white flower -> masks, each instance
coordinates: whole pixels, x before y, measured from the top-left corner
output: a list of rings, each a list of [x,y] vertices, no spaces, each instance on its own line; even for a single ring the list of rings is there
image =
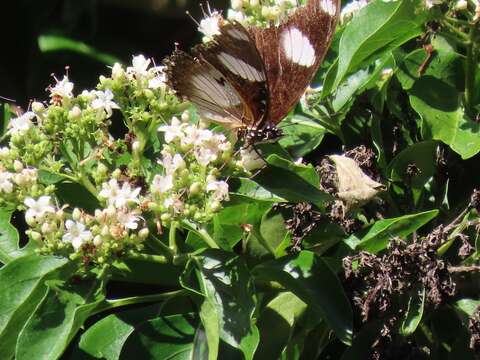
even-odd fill
[[[166,143],[170,143],[178,138],[183,138],[184,134],[182,130],[181,123],[179,119],[175,117],[173,117],[171,123],[171,125],[165,125],[159,126],[158,131],[163,132],[164,132],[164,136],[165,140]]]
[[[141,218],[134,213],[135,212],[128,212],[122,211],[117,214],[117,219],[120,224],[127,229],[129,229],[134,230],[138,228],[138,222]]]
[[[169,152],[163,151],[162,152],[162,164],[167,174],[173,174],[176,170],[183,169],[187,166],[185,162],[180,154],[175,154],[172,158],[172,156]]]
[[[38,177],[37,169],[23,169],[20,173],[15,175],[14,178],[15,183],[19,186],[24,187],[28,186],[36,182]]]
[[[173,189],[173,176],[171,174],[163,176],[161,175],[156,175],[153,179],[151,187],[151,191],[155,193],[162,194],[169,191],[169,190]]]
[[[72,93],[74,85],[72,82],[70,82],[67,76],[63,76],[65,77],[61,81],[57,81],[56,85],[54,87],[50,88],[50,97],[58,96],[62,98],[71,98],[73,97],[73,93]]]
[[[218,35],[220,34],[219,25],[221,18],[220,14],[216,12],[213,12],[212,15],[202,19],[199,25],[198,30],[206,36],[206,37],[211,39],[213,36]]]
[[[74,249],[77,250],[84,244],[88,242],[93,238],[92,233],[88,230],[86,230],[86,226],[80,222],[73,221],[69,219],[65,223],[66,232],[62,237],[62,241],[69,243],[71,243]]]
[[[252,149],[246,149],[248,148],[244,149],[240,149],[240,158],[239,165],[249,172],[250,171],[258,169],[265,165],[265,162],[257,152]]]
[[[455,5],[455,10],[459,11],[464,10],[466,10],[468,7],[468,2],[465,0],[458,0],[456,4]]]
[[[165,199],[163,203],[164,207],[168,209],[172,209],[174,212],[178,213],[182,212],[184,207],[184,203],[180,200],[178,195],[176,194],[172,194],[172,195]]]
[[[51,204],[51,197],[44,195],[37,200],[30,198],[25,198],[24,203],[28,208],[25,214],[25,218],[27,223],[31,225],[35,223],[35,221],[42,221],[47,213],[54,213],[55,211],[54,207]]]
[[[138,198],[141,188],[132,189],[128,182],[123,182],[121,189],[116,179],[112,179],[107,182],[102,184],[102,189],[99,194],[99,196],[107,200],[107,205],[113,205],[118,208],[124,207],[130,203],[137,203],[139,202]]]
[[[118,63],[115,63],[112,68],[112,78],[115,79],[119,78],[124,76],[125,72],[122,65]]]
[[[7,133],[11,135],[18,134],[22,135],[24,134],[33,126],[32,119],[36,117],[34,113],[29,111],[30,112],[26,112],[22,115],[16,118],[11,119],[8,125],[9,129]]]
[[[11,181],[13,174],[5,171],[0,171],[0,192],[9,193],[13,192],[13,185]]]
[[[127,67],[127,74],[134,75],[138,77],[142,77],[147,76],[148,73],[147,70],[151,62],[151,60],[150,59],[146,59],[143,55],[137,55],[139,56],[134,56],[132,62],[132,67]]]
[[[228,184],[224,181],[209,181],[207,184],[206,188],[207,192],[213,192],[213,198],[218,201],[229,200],[229,191]]]
[[[166,75],[164,71],[165,70],[165,66],[158,66],[149,70],[153,73],[154,77],[149,80],[148,84],[148,88],[152,89],[156,89],[164,87],[166,82]]]
[[[105,111],[106,112],[108,117],[112,117],[112,109],[119,109],[119,107],[113,100],[114,96],[111,90],[108,89],[104,92],[100,91],[96,91],[95,94],[97,98],[92,101],[91,105],[93,109]]]

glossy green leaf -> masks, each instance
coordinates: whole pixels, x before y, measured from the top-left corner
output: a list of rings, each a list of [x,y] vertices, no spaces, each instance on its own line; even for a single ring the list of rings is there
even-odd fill
[[[464,298],[466,299],[461,299],[457,301],[454,305],[456,309],[462,312],[468,316],[468,317],[472,317],[477,310],[480,306],[480,299],[476,299]]]
[[[296,114],[292,117],[282,121],[281,125],[284,135],[279,141],[280,145],[287,149],[294,158],[304,157],[303,156],[309,153],[319,146],[323,139],[326,132],[325,128],[319,124],[302,115]]]
[[[200,326],[198,318],[191,314],[178,314],[156,318],[143,323],[128,338],[120,355],[120,359],[145,359],[160,360],[167,359],[176,360],[207,359],[208,350],[204,347],[205,335],[203,330]]]
[[[411,90],[410,101],[413,108],[422,118],[422,133],[424,138],[439,140],[448,145],[464,159],[470,158],[477,154],[480,150],[480,124],[468,119],[460,105],[460,95],[456,89],[442,80],[429,76],[425,76],[418,80]]]
[[[117,58],[109,54],[101,52],[90,46],[80,41],[69,38],[64,36],[52,34],[43,34],[38,37],[38,45],[40,50],[44,52],[71,51],[91,58],[108,65],[112,65],[117,62],[122,62]]]
[[[327,193],[322,191],[317,187],[313,185],[296,172],[279,167],[270,165],[259,173],[253,180],[272,193],[291,202],[309,202],[315,204],[319,209],[323,209],[328,201],[332,200],[332,197]]]
[[[379,57],[381,53],[392,50],[411,39],[414,38],[422,33],[422,24],[425,19],[423,15],[418,13],[417,9],[420,5],[420,1],[374,1],[364,8],[360,10],[344,30],[339,47],[339,57],[338,68],[333,88],[337,87],[345,77],[349,73],[358,68],[362,63],[366,63],[373,57]]]
[[[408,307],[400,326],[400,333],[404,336],[409,336],[413,334],[422,320],[424,308],[425,300],[425,288],[415,294],[411,295],[408,302]]]
[[[288,245],[290,243],[289,238],[289,232],[286,228],[284,219],[282,213],[278,211],[270,210],[264,214],[259,229],[259,234],[263,240],[266,247],[273,256],[278,257],[284,255],[284,251],[281,250],[281,245],[287,240]]]
[[[45,359],[58,359],[62,354],[84,322],[104,299],[103,289],[97,281],[85,281],[77,286],[66,283],[51,283],[45,296],[25,325],[20,333],[17,344],[16,355],[16,360]]]
[[[390,240],[397,237],[404,238],[423,226],[437,216],[439,212],[437,209],[429,211],[413,214],[406,215],[394,218],[379,220],[370,228],[366,235],[361,238],[358,242],[351,242],[347,241],[353,248],[375,253],[383,250],[387,247]]]
[[[272,155],[267,158],[267,161],[270,165],[287,170],[296,174],[309,183],[315,187],[319,187],[320,181],[319,175],[315,169],[312,164],[306,165],[302,163],[298,164],[284,158],[282,158],[277,155]]]
[[[56,272],[67,264],[67,260],[60,258],[48,256],[48,257],[33,255],[16,259],[4,266],[0,271],[0,359],[8,359],[13,356],[18,335],[25,323],[44,296],[47,290],[44,284],[45,280],[54,276]]]
[[[302,251],[299,254],[264,263],[259,265],[254,268],[253,273],[260,279],[266,281],[274,281],[279,283],[297,296],[308,305],[317,311],[319,314],[333,330],[338,338],[346,344],[350,344],[352,337],[352,309],[339,280],[323,259],[309,251]]]
[[[278,359],[283,350],[287,345],[290,339],[293,334],[294,326],[299,317],[304,314],[307,306],[304,302],[291,292],[282,292],[269,302],[260,315],[257,325],[260,332],[260,340],[259,347],[255,355],[255,359]]]
[[[271,192],[254,181],[248,178],[233,178],[229,180],[230,192],[236,195],[245,197],[256,200],[272,202],[283,202],[286,200],[281,197]]]
[[[258,343],[258,331],[253,323],[252,319],[256,301],[254,293],[253,282],[250,276],[248,269],[242,259],[230,253],[216,250],[209,250],[196,257],[195,261],[190,262],[184,275],[182,282],[186,288],[192,289],[203,296],[200,302],[200,316],[206,335],[209,348],[209,359],[216,359],[220,339],[233,347],[242,351],[246,359],[251,359]]]
[[[82,334],[79,344],[79,349],[84,353],[92,357],[100,359],[113,360],[119,359],[120,354],[125,343],[130,335],[142,324],[148,320],[155,318],[159,315],[160,308],[157,304],[139,309],[134,309],[109,315],[92,325],[86,332]]]
[[[11,209],[4,208],[0,208],[0,262],[6,264],[15,259],[19,257],[32,254],[34,250],[32,245],[21,248],[19,246],[19,235],[17,230],[11,223],[11,218],[14,211]]]

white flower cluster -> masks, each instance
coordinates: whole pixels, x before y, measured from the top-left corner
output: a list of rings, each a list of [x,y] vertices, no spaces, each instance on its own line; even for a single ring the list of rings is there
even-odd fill
[[[119,80],[126,79],[130,81],[135,81],[140,88],[147,88],[152,90],[165,88],[165,81],[166,79],[163,66],[151,66],[151,59],[146,59],[144,55],[138,55],[133,57],[132,62],[132,66],[127,67],[126,70],[120,63],[115,63],[112,68],[112,80]]]
[[[10,203],[17,203],[22,201],[25,197],[41,192],[37,184],[38,176],[38,171],[34,168],[26,167],[21,161],[17,160],[12,161],[10,158],[12,152],[9,148],[5,147],[0,148],[0,204],[5,202]]]
[[[140,189],[132,189],[128,183],[120,184],[114,179],[104,184],[99,196],[106,201],[106,209],[96,209],[93,216],[85,213],[80,208],[74,208],[71,213],[67,213],[64,208],[59,208],[53,204],[52,196],[45,195],[35,198],[27,197],[24,202],[26,207],[25,218],[30,228],[26,233],[35,241],[42,242],[44,250],[71,255],[79,254],[85,258],[101,263],[110,258],[112,253],[118,253],[133,248],[141,247],[141,243],[149,234],[147,227],[139,229],[139,225],[143,220],[140,215],[139,201],[138,197]]]
[[[222,168],[227,168],[232,156],[232,145],[223,134],[215,132],[173,117],[170,125],[161,125],[158,130],[163,133],[166,144],[161,152],[161,158],[159,162],[163,168],[163,174],[155,175],[150,186],[155,211],[161,214],[161,219],[165,222],[180,218],[187,218],[200,222],[208,221],[215,212],[221,209],[221,202],[229,199],[228,184],[224,181],[218,179],[222,172]],[[188,119],[188,116],[182,116],[183,119]]]
[[[231,0],[231,8],[228,12],[228,18],[239,22],[243,24],[261,25],[265,25],[271,22],[277,23],[286,16],[297,6],[298,0]]]

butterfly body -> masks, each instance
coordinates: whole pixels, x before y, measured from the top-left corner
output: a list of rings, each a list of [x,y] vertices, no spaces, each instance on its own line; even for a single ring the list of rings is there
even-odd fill
[[[179,96],[195,104],[202,117],[235,130],[239,139],[246,145],[274,141],[282,135],[282,131],[276,125],[288,114],[298,101],[316,73],[332,39],[338,17],[340,0],[308,0],[306,5],[300,7],[276,26],[272,25],[266,28],[252,27],[247,28],[235,21],[224,20],[217,12],[208,19],[213,21],[211,40],[193,48],[191,54],[176,49],[172,55],[165,60],[167,80],[170,87],[176,91]]]

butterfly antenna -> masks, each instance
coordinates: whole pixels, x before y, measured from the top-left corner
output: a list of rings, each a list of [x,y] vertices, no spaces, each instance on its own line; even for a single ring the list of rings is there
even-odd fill
[[[200,24],[191,14],[187,9],[186,13],[190,18],[197,26],[198,28],[200,25]]]
[[[10,102],[15,103],[16,101],[16,100],[9,98],[1,96],[0,95],[0,99]]]

